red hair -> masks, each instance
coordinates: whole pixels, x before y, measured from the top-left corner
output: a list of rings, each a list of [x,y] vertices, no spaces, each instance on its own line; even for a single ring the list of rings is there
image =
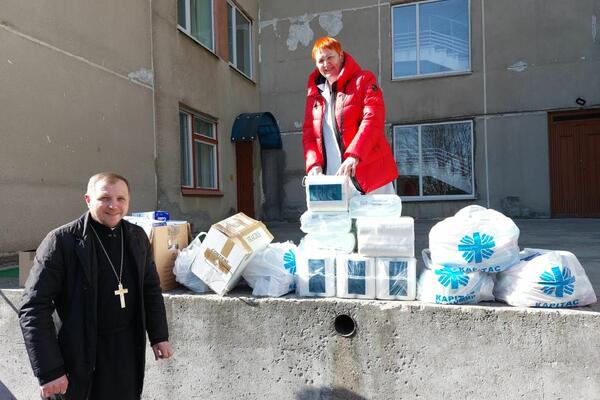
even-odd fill
[[[334,38],[327,36],[319,38],[315,42],[312,51],[312,57],[315,61],[316,52],[325,49],[335,50],[338,54],[342,54],[342,46],[340,42]]]

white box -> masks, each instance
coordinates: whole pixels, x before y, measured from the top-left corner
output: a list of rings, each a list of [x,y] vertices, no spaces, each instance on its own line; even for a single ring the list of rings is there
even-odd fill
[[[190,270],[203,281],[217,294],[224,295],[236,285],[244,268],[255,252],[264,248],[273,240],[273,236],[262,223],[251,218],[241,212],[216,224],[212,225],[199,249],[199,255],[194,261]]]
[[[416,297],[416,259],[413,257],[388,257],[384,258],[376,258],[376,298],[388,300],[414,300]]]
[[[303,251],[298,259],[297,272],[297,295],[307,297],[335,297],[336,293],[335,284],[335,257],[332,253],[319,251]]]
[[[348,184],[348,180],[346,176],[312,175],[314,176],[307,176],[305,180],[306,190],[306,199],[308,211],[348,211],[349,188]]]
[[[366,257],[354,253],[346,255],[338,255],[336,259],[336,265],[337,297],[345,298],[374,299],[376,294],[374,258]]]
[[[358,218],[356,223],[357,231],[357,247],[358,253],[365,256],[378,257],[414,257],[414,246],[415,242],[414,231],[414,219],[411,217],[398,217],[374,218]]]

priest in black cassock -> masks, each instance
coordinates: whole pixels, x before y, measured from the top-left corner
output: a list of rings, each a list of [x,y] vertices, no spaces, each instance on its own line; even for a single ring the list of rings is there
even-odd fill
[[[124,177],[114,173],[100,173],[91,177],[84,197],[89,210],[80,218],[50,232],[39,246],[25,289],[24,301],[19,314],[22,331],[34,374],[39,379],[42,398],[58,395],[70,400],[136,400],[141,398],[144,375],[146,332],[156,359],[168,358],[172,355],[163,300],[148,238],[143,229],[122,219],[128,212],[130,198],[129,183]],[[54,310],[59,318],[53,320]]]

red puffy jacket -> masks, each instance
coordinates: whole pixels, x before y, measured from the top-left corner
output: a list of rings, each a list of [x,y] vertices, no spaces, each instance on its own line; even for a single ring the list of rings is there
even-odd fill
[[[368,193],[396,179],[398,175],[397,169],[390,145],[384,135],[385,109],[382,93],[377,84],[374,74],[361,68],[348,53],[344,52],[345,61],[337,81],[333,85],[335,100],[334,112],[337,131],[337,140],[342,156],[342,162],[349,156],[355,156],[359,161],[352,182],[361,193]],[[303,130],[304,155],[307,172],[315,166],[320,166],[326,171],[326,158],[322,135],[322,126],[326,103],[317,86],[326,81],[316,68],[311,74],[308,81],[308,89]]]

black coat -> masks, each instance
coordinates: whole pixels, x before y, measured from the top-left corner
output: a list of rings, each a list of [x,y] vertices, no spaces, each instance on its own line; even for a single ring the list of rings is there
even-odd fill
[[[49,233],[38,248],[33,266],[27,281],[19,316],[25,343],[34,374],[42,385],[67,373],[69,379],[70,399],[84,399],[89,387],[95,364],[97,344],[97,267],[95,242],[89,226],[89,211],[78,219]],[[132,350],[132,357],[137,356],[139,367],[138,393],[142,391],[145,356],[146,331],[152,345],[168,339],[168,330],[164,303],[148,238],[143,229],[123,220],[124,237],[137,269],[139,301],[136,348]],[[55,309],[59,319],[55,327],[52,316]]]

